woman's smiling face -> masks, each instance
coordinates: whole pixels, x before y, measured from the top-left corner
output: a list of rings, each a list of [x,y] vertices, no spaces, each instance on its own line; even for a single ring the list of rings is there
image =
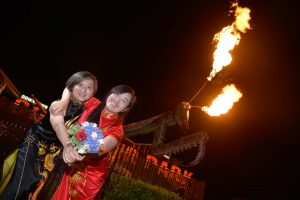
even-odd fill
[[[86,78],[79,83],[75,85],[74,86],[72,93],[73,93],[73,96],[78,102],[83,103],[90,99],[93,96],[94,92],[94,80],[90,79],[91,78]]]
[[[113,93],[109,95],[106,101],[106,109],[111,112],[114,113],[119,113],[125,111],[126,107],[127,109],[128,107],[131,102],[132,98],[132,94],[128,93],[116,94],[118,93]]]

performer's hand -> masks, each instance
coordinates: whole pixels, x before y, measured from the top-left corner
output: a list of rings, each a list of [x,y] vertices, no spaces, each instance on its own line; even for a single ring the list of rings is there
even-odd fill
[[[80,161],[84,159],[84,156],[81,156],[78,152],[72,145],[73,144],[67,144],[63,149],[63,159],[65,163],[72,163],[78,161]]]

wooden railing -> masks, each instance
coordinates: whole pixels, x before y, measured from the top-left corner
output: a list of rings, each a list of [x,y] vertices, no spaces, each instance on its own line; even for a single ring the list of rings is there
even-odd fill
[[[135,179],[141,180],[150,184],[159,186],[168,190],[179,194],[185,199],[190,199],[192,191],[191,177],[169,167],[160,163],[154,161],[150,151],[151,147],[151,144],[145,144],[135,143],[127,138],[124,138],[121,142],[110,155],[111,156],[110,163],[110,172],[114,172],[120,175],[131,177]]]

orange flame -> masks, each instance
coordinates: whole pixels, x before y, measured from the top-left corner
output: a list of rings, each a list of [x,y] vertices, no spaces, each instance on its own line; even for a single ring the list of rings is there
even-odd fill
[[[219,95],[218,96],[212,103],[213,104],[209,107],[206,106],[202,107],[202,110],[207,113],[211,116],[219,116],[219,115],[227,113],[229,109],[231,109],[234,103],[240,101],[238,100],[242,97],[242,93],[236,89],[235,85],[233,84],[229,85],[228,85],[223,88],[223,93]]]
[[[245,7],[246,8],[239,7],[237,2],[232,4],[232,7],[235,8],[234,14],[235,16],[235,21],[229,26],[225,27],[218,33],[214,35],[213,42],[218,42],[216,46],[216,49],[213,55],[214,57],[213,68],[210,74],[207,78],[210,82],[214,76],[226,66],[227,66],[231,63],[232,59],[230,52],[235,46],[239,44],[241,37],[239,32],[245,33],[247,29],[251,29],[249,22],[251,18],[250,15],[250,9]]]

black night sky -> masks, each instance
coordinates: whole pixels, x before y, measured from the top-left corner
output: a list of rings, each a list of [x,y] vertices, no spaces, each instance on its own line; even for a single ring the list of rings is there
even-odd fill
[[[14,0],[0,3],[0,66],[22,94],[33,94],[41,101],[46,104],[59,97],[64,87],[64,83],[70,75],[79,70],[88,70],[95,74],[100,81],[97,97],[102,98],[111,87],[118,84],[129,84],[137,90],[138,102],[127,120],[127,123],[139,121],[172,109],[181,101],[189,101],[202,85],[211,70],[213,52],[215,48],[212,42],[212,37],[224,27],[230,25],[235,19],[229,14],[230,2],[221,0],[203,1],[182,1],[174,0],[131,3],[104,3],[100,0],[97,5],[85,1],[65,3]],[[234,83],[244,95],[225,116],[211,117],[199,110],[191,110],[191,131],[206,131],[209,135],[205,157],[201,163],[189,170],[194,171],[194,178],[206,181],[206,199],[229,199],[229,197],[238,196],[248,199],[288,199],[293,195],[300,195],[300,138],[297,123],[299,108],[298,104],[300,92],[298,80],[300,63],[298,59],[299,33],[299,18],[295,3],[290,0],[277,4],[271,1],[245,0],[238,4],[251,9],[251,23],[252,29],[243,34],[240,43],[232,52],[233,62],[215,77],[191,104],[201,106],[208,105],[227,83]]]

